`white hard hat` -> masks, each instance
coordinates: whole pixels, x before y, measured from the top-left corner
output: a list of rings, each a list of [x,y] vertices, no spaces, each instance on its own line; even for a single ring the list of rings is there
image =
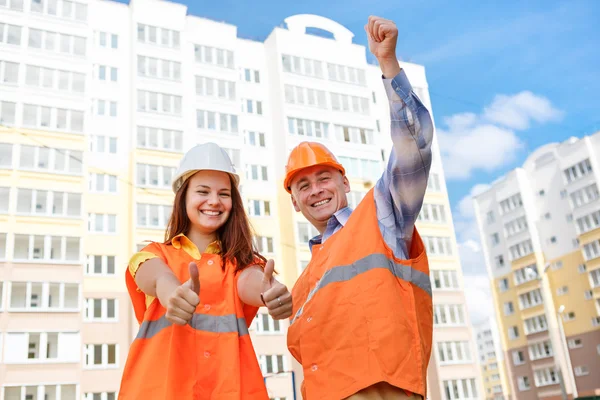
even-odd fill
[[[207,143],[199,144],[190,149],[183,157],[178,168],[173,177],[172,182],[172,188],[175,194],[188,178],[200,170],[210,170],[226,172],[233,177],[236,187],[239,183],[239,175],[236,173],[235,168],[227,152],[215,143],[209,142]]]

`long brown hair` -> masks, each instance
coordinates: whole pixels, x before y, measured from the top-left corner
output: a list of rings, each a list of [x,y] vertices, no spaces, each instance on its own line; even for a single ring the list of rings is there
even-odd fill
[[[228,174],[231,185],[232,208],[229,216],[227,220],[217,231],[217,237],[220,242],[221,250],[222,268],[224,269],[227,262],[231,262],[235,264],[235,271],[238,272],[250,265],[257,264],[264,266],[266,262],[265,258],[255,250],[252,242],[253,232],[243,205],[241,195],[232,176]],[[187,235],[191,227],[191,223],[187,215],[186,208],[186,194],[189,186],[190,178],[188,178],[180,188],[176,194],[172,212],[165,234],[165,243],[169,242],[176,236],[182,233]]]

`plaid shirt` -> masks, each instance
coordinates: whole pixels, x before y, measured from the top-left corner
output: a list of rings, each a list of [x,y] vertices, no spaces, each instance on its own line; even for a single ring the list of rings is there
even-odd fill
[[[390,105],[391,135],[393,146],[387,167],[375,185],[374,192],[379,228],[386,243],[393,251],[395,256],[400,259],[408,259],[415,222],[422,206],[432,159],[431,146],[433,135],[433,122],[429,112],[414,92],[405,73],[402,69],[399,74],[392,79],[382,79]],[[324,234],[316,236],[309,241],[309,247],[323,242],[345,225],[353,210],[348,206],[337,211],[329,220]]]

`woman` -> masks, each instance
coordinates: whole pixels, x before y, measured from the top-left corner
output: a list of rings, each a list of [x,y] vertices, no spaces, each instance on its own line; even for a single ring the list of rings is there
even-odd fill
[[[261,306],[265,305],[274,319],[282,319],[291,316],[291,296],[286,287],[272,278],[274,264],[253,250],[250,226],[238,188],[239,178],[226,152],[213,142],[194,147],[185,154],[172,182],[175,197],[172,214],[165,235],[165,243],[151,243],[131,258],[126,275],[127,286],[141,330],[131,345],[124,371],[119,395],[119,399],[268,399],[263,379],[247,329]]]

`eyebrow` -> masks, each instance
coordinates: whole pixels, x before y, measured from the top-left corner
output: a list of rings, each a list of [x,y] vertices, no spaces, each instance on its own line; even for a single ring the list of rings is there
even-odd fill
[[[329,174],[332,172],[328,170],[321,170],[316,173],[317,176],[320,176],[324,174]],[[308,181],[308,178],[306,177],[302,177],[297,183],[297,185],[299,185]]]
[[[201,188],[212,189],[211,187],[206,185],[200,184],[196,186],[196,188],[203,187]],[[228,188],[222,188],[217,191],[226,191],[228,192],[232,190]]]

